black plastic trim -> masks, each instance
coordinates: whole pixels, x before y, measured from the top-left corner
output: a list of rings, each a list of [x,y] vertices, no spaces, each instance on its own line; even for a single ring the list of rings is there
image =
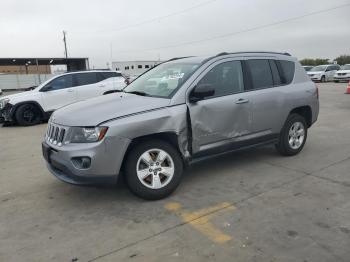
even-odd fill
[[[236,142],[232,142],[227,144],[206,150],[193,154],[191,162],[196,161],[201,159],[228,153],[231,152],[243,150],[249,148],[255,147],[266,144],[275,143],[277,142],[279,135],[277,134],[269,134],[271,135],[267,135],[252,139],[248,139],[243,141]]]

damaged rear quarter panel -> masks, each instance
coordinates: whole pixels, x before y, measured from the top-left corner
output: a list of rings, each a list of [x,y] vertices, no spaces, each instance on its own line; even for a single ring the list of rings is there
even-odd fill
[[[147,111],[132,115],[118,118],[114,120],[107,122],[106,125],[109,126],[108,136],[117,136],[127,138],[131,140],[135,139],[139,137],[167,132],[171,132],[177,135],[179,149],[184,158],[189,157],[188,144],[187,115],[186,117],[187,109],[186,103],[173,106],[160,108],[155,110]]]

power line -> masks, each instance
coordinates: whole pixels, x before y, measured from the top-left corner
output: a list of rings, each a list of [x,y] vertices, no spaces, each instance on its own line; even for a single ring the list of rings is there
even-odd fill
[[[135,27],[138,27],[147,24],[151,23],[174,16],[191,11],[191,10],[199,8],[206,5],[207,5],[220,0],[208,0],[192,6],[175,12],[162,16],[160,16],[146,20],[143,21],[138,23],[128,25],[118,28],[110,30],[103,30],[95,31],[95,33],[110,32],[116,32],[124,30]]]
[[[222,38],[232,37],[232,36],[240,34],[258,30],[269,27],[281,24],[311,16],[327,12],[346,7],[350,6],[350,2],[346,4],[337,6],[330,8],[312,12],[303,15],[297,16],[282,20],[271,23],[266,24],[250,28],[225,34],[217,36],[190,41],[177,44],[175,44],[163,46],[152,48],[146,49],[132,50],[120,51],[123,52],[140,52],[157,50],[189,45],[195,44],[203,42],[210,41]]]

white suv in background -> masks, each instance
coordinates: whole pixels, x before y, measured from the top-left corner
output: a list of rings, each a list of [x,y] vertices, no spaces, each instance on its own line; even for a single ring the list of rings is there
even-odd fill
[[[125,79],[119,72],[111,71],[84,71],[67,73],[53,77],[40,85],[33,90],[7,96],[0,98],[0,120],[7,122],[15,122],[21,125],[25,126],[38,124],[43,120],[47,119],[54,110],[79,101],[114,92],[123,88],[126,86]]]
[[[350,64],[346,64],[341,67],[341,70],[337,71],[335,75],[334,76],[334,82],[345,81],[350,81]]]
[[[307,72],[308,76],[314,81],[326,82],[327,81],[332,81],[336,72],[339,70],[340,70],[340,66],[336,64],[330,64],[328,65],[321,65],[313,67],[312,69]]]

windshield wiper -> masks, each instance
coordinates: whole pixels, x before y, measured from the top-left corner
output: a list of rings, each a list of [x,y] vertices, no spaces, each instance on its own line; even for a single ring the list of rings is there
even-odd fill
[[[127,93],[143,96],[148,96],[150,95],[146,93],[141,91],[131,91],[129,92],[125,91],[123,92]]]

